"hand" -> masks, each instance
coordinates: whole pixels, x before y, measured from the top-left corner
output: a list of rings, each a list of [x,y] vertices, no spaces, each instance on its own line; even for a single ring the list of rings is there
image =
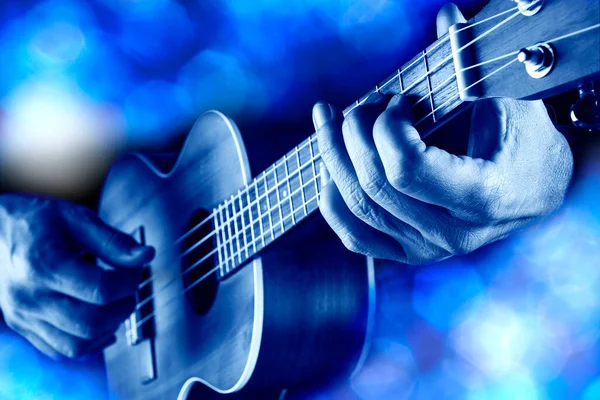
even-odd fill
[[[412,109],[406,97],[394,96],[382,113],[381,101],[357,107],[344,118],[339,110],[325,103],[317,103],[312,111],[323,161],[333,182],[324,186],[321,195],[320,209],[325,219],[350,250],[370,256],[414,264],[434,262],[457,254],[465,254],[496,240],[551,212],[561,204],[572,176],[573,160],[568,143],[552,124],[543,103],[500,99],[478,101],[473,111],[468,156],[457,156],[435,147],[426,145],[413,125]],[[438,16],[438,31],[445,32],[439,25],[451,23],[462,17],[454,5]]]
[[[140,282],[142,266],[154,258],[154,248],[138,245],[134,239],[104,224],[91,210],[69,202],[14,194],[0,195],[0,306],[8,326],[26,338],[40,351],[53,358],[78,358],[96,353],[114,341],[114,333],[118,326],[135,309],[134,295]],[[81,256],[92,254],[116,268],[105,270]]]

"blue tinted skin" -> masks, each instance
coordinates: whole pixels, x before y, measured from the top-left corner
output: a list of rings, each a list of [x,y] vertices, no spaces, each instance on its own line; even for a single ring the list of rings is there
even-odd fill
[[[114,341],[114,333],[120,323],[134,310],[135,303],[133,296],[140,281],[141,267],[154,257],[154,248],[139,245],[130,237],[106,225],[90,210],[82,206],[65,201],[15,194],[0,195],[0,307],[8,326],[31,342],[40,351],[53,358],[79,358],[95,354]],[[104,269],[89,260],[89,255],[99,258],[115,268]]]
[[[573,157],[566,139],[554,128],[543,103],[501,99],[485,100],[477,103],[473,111],[468,156],[457,156],[423,142],[413,124],[412,110],[405,96],[395,96],[388,102],[385,98],[356,108],[344,118],[340,110],[326,103],[317,103],[313,109],[313,119],[323,160],[327,170],[321,173],[324,181],[333,180],[322,189],[320,209],[325,219],[350,250],[370,256],[412,264],[424,264],[471,252],[491,242],[498,240],[555,210],[563,200],[573,172]],[[446,6],[438,17],[438,33],[445,32],[451,23],[461,18],[456,8]]]

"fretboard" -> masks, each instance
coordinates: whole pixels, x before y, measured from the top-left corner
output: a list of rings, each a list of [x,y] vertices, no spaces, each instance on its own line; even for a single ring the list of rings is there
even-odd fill
[[[321,188],[320,175],[321,159],[316,134],[312,135],[259,175],[247,186],[214,209],[213,223],[217,234],[215,244],[218,250],[219,274],[221,278],[230,274],[266,247],[317,210]],[[344,110],[344,115],[365,102],[374,93],[378,92],[384,95],[406,94],[411,102],[416,126],[423,138],[428,135],[455,110],[462,105],[456,80],[450,42],[444,37],[415,57],[377,86]]]

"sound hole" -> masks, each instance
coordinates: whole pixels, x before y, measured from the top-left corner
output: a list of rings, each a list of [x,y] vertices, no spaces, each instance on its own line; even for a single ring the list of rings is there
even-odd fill
[[[206,314],[210,309],[215,299],[218,287],[217,271],[213,271],[218,264],[218,253],[215,251],[216,247],[216,237],[212,233],[214,228],[212,218],[207,221],[206,220],[210,213],[202,208],[196,212],[191,220],[188,229],[193,232],[188,235],[184,242],[182,250],[182,272],[183,286],[187,300],[197,314]]]

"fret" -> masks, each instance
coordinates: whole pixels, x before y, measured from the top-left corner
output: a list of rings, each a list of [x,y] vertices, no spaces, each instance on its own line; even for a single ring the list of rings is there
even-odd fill
[[[248,221],[250,226],[251,234],[251,239],[253,248],[253,252],[255,255],[257,251],[256,246],[256,239],[254,227],[254,221],[252,212],[253,204],[250,197],[250,190],[251,184],[250,186],[246,191],[246,198],[248,210]]]
[[[267,202],[267,206],[266,211],[268,214],[269,228],[271,237],[271,241],[274,241],[273,224],[271,214],[271,205],[269,197],[269,192],[268,181],[265,174],[265,175],[263,179],[265,183],[265,195]]]
[[[274,237],[276,238],[282,233],[277,230],[281,229],[282,219],[281,215],[279,212],[279,203],[278,198],[277,187],[276,183],[277,181],[275,165],[273,165],[267,178],[268,179],[270,188],[267,192],[267,196],[269,197],[270,207],[270,211],[272,219],[272,228]]]
[[[222,212],[222,216],[226,231],[226,235],[225,235],[227,239],[224,243],[225,247],[225,256],[224,260],[225,264],[225,273],[229,272],[228,271],[228,264],[231,257],[233,253],[232,248],[232,239],[231,228],[229,223],[227,207],[227,202],[225,202],[221,212]]]
[[[221,208],[220,204],[213,213],[215,214],[214,221],[215,229],[217,233],[217,238],[216,243],[218,254],[218,262],[219,272],[221,276],[224,275],[223,265],[222,262],[224,259],[222,244],[224,243],[224,236],[223,238],[224,233],[222,227]]]
[[[244,217],[245,209],[245,208],[242,201],[243,196],[243,192],[240,191],[238,194],[238,202],[240,209],[240,219],[241,219],[240,223],[242,232],[242,236],[244,241],[243,252],[245,253],[245,257],[247,260],[248,256],[248,244],[249,246],[248,238],[246,233],[247,229],[247,225]]]
[[[290,173],[289,185],[291,209],[293,217],[293,225],[294,225],[304,218],[302,199],[301,172],[298,168],[297,163],[295,160],[295,149],[288,153],[287,158],[287,163]]]
[[[295,225],[295,221],[294,210],[292,200],[291,190],[290,183],[290,176],[287,159],[288,160],[287,154],[285,154],[283,160],[283,164],[284,162],[286,176],[289,177],[286,179],[287,189],[287,195],[290,207],[290,213],[291,217],[292,225]]]
[[[259,223],[260,233],[262,248],[266,247],[265,246],[264,234],[265,232],[262,221],[262,215],[260,203],[260,199],[258,193],[257,185],[258,183],[258,179],[254,179],[254,186],[255,190],[254,190],[257,209],[257,214]]]
[[[405,90],[403,82],[402,69],[403,68],[399,68],[398,71],[398,78],[400,90],[400,94],[403,94]]]
[[[279,208],[282,214],[282,232],[286,231],[290,227],[288,203],[286,200],[288,194],[287,187],[287,183],[288,177],[286,173],[284,162],[283,163],[281,159],[277,164],[275,169],[275,173],[277,177],[278,181],[277,191],[278,195],[279,203]]]
[[[234,218],[233,206],[232,202],[233,198],[232,196],[229,200],[229,204],[226,205],[226,216],[227,218],[230,237],[230,247],[231,253],[230,255],[231,263],[230,267],[228,264],[226,272],[229,272],[233,267],[235,263],[235,257],[237,253],[238,249],[238,245],[237,238],[238,233],[236,230],[236,226]]]
[[[314,137],[316,141],[316,135],[312,135],[309,139],[309,146],[308,146],[310,151],[311,165],[314,177],[313,182],[315,190],[315,196],[317,196],[317,204],[318,202],[318,198],[320,194],[318,183],[320,172],[320,170],[318,174],[317,173],[315,162],[316,162],[315,157],[315,153],[316,153],[313,147],[313,137]]]
[[[314,191],[313,183],[315,176],[313,169],[313,165],[314,161],[312,157],[310,138],[302,143],[298,148],[299,163],[301,167],[301,175],[303,191],[303,210],[304,214],[303,217],[306,217],[311,211],[309,208],[310,199],[316,195]]]
[[[306,200],[305,197],[303,181],[302,172],[302,165],[300,162],[300,157],[298,147],[297,145],[295,149],[295,154],[296,158],[298,171],[300,187],[300,191],[301,195],[303,212],[304,212],[304,216],[307,216]]]
[[[279,190],[279,184],[280,180],[278,178],[278,167],[276,166],[274,171],[275,181],[275,189],[277,201],[277,208],[279,213],[280,221],[280,225],[281,233],[285,232],[284,231],[284,219],[282,210],[281,205],[281,200]]]
[[[235,231],[236,232],[235,237],[237,241],[237,246],[236,253],[234,256],[234,264],[236,264],[235,257],[237,256],[238,260],[237,263],[241,263],[242,252],[244,247],[243,238],[243,228],[239,220],[239,215],[240,209],[239,211],[237,201],[237,196],[233,196],[231,201]]]
[[[234,236],[237,242],[234,257],[234,262],[231,268],[234,268],[236,263],[238,264],[241,263],[242,250],[244,246],[243,239],[243,233],[241,224],[239,222],[239,211],[236,200],[236,196],[232,196],[231,202],[233,225],[234,223],[235,234]],[[237,261],[235,260],[237,256]]]
[[[429,97],[431,108],[432,115],[434,123],[435,122],[437,122],[435,112],[435,107],[434,105],[432,89],[431,80],[428,62],[427,50],[423,50],[423,57],[425,68],[426,78],[428,87]]]

